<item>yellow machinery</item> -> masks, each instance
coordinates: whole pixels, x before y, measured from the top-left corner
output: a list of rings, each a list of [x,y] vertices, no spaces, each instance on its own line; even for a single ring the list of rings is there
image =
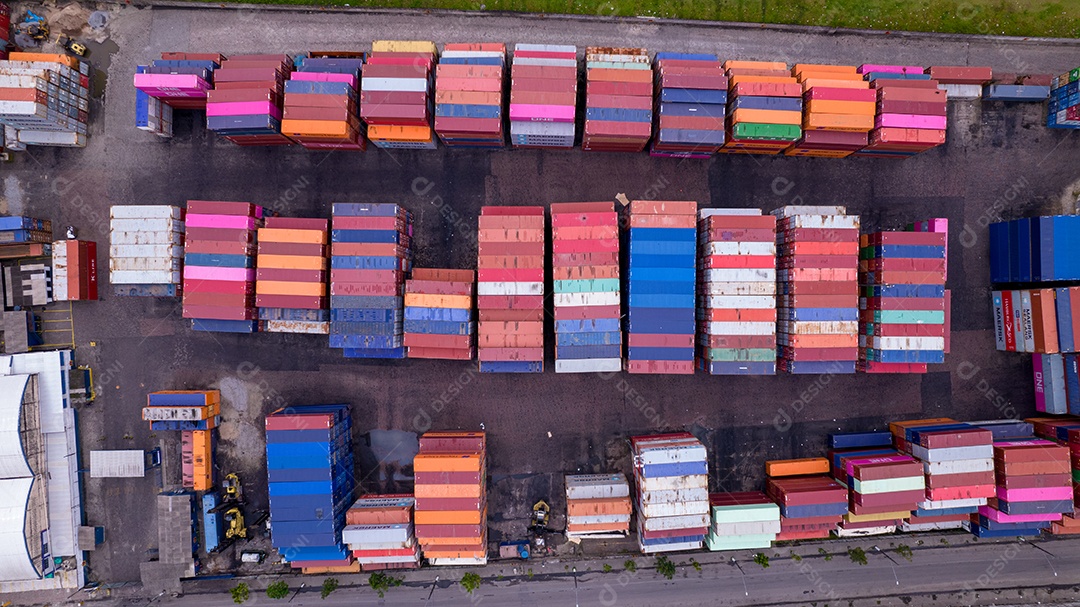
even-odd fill
[[[226,539],[232,539],[236,538],[243,539],[247,539],[247,530],[242,512],[239,507],[233,507],[225,512],[224,517],[224,521],[227,526],[225,532]]]
[[[87,47],[83,44],[63,34],[59,34],[55,42],[58,46],[75,55],[82,57],[86,56],[87,52]]]
[[[243,495],[242,486],[239,478],[236,473],[229,473],[224,478],[222,485],[224,492],[223,501],[230,502],[242,503],[243,499]]]

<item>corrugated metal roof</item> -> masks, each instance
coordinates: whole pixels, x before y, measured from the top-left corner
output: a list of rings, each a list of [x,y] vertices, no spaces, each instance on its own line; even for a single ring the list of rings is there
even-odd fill
[[[24,529],[29,497],[34,482],[32,478],[0,479],[0,581],[7,581],[37,579],[41,578],[28,549]]]
[[[90,451],[90,478],[120,478],[141,477],[145,476],[145,452],[141,450],[104,450],[102,451]]]
[[[33,474],[24,451],[20,431],[20,421],[23,398],[27,383],[30,379],[29,375],[0,376],[0,479],[7,479],[31,477]]]
[[[38,397],[40,405],[40,424],[42,433],[61,433],[65,431],[63,410],[70,407],[68,379],[68,372],[71,368],[71,350],[23,353],[7,356],[0,356],[0,375],[27,374],[36,374],[38,378]]]

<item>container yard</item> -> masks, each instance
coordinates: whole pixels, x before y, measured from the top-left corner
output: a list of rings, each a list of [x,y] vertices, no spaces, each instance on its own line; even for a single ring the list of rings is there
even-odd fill
[[[978,593],[1023,592],[1014,602],[1052,602],[1042,589],[1074,583],[1076,430],[1080,425],[1070,240],[1077,146],[1068,123],[1075,44],[806,31],[633,20],[532,18],[509,14],[415,14],[195,9],[117,7],[107,10],[119,51],[88,38],[88,91],[85,147],[12,153],[0,202],[0,261],[5,290],[2,370],[39,374],[43,428],[79,430],[63,454],[77,469],[86,449],[161,452],[141,476],[70,475],[82,503],[69,511],[49,474],[48,511],[78,525],[78,548],[96,547],[86,569],[55,519],[49,523],[55,560],[34,583],[59,589],[82,572],[130,598],[207,602],[244,582],[255,599],[279,580],[303,603],[331,576],[341,582],[334,599],[444,600],[474,572],[490,602],[563,603],[572,586],[584,599],[620,578],[619,602],[778,604],[825,590],[804,576],[781,575],[800,559],[847,599],[891,601],[940,593],[944,604],[974,604],[956,580],[974,579],[1021,535],[1053,556],[1027,546]],[[51,357],[60,334],[75,352],[60,356],[62,381],[8,353],[12,347]],[[868,565],[848,564],[845,550],[864,548]],[[62,417],[46,401],[70,398]],[[150,495],[162,506],[140,517]]]

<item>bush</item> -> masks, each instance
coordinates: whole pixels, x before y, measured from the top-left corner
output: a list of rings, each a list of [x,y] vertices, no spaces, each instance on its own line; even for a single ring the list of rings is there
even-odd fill
[[[901,556],[910,562],[911,560],[912,562],[913,554],[912,550],[908,545],[902,544],[896,548],[896,552]]]
[[[602,568],[605,573],[610,573],[613,569],[613,567],[609,564],[605,563]]]
[[[636,572],[636,564],[633,559],[629,559],[624,562],[624,569],[627,571],[632,573]]]
[[[765,568],[769,568],[769,557],[763,553],[760,552],[755,554],[753,558],[754,562]]]
[[[287,598],[289,591],[289,586],[287,582],[283,580],[280,580],[269,585],[266,589],[266,593],[269,598],[277,600]]]
[[[673,579],[676,572],[676,568],[673,562],[666,556],[659,556],[656,560],[656,568],[659,573],[669,580]]]
[[[241,604],[247,601],[250,595],[250,591],[248,585],[245,583],[241,583],[229,590],[234,602],[237,604]]]
[[[404,579],[389,576],[380,572],[374,572],[369,577],[369,586],[378,593],[379,598],[384,598],[386,590],[392,587],[396,587],[402,585]]]
[[[462,587],[471,595],[475,590],[479,588],[482,582],[482,578],[478,574],[470,572],[463,575],[461,582]]]
[[[690,562],[691,566],[696,570],[694,571],[700,572],[702,571],[702,567],[700,563],[696,561],[696,559],[691,558]]]
[[[331,577],[325,579],[322,585],[321,594],[321,599],[325,599],[333,592],[338,588],[339,583],[336,578]]]

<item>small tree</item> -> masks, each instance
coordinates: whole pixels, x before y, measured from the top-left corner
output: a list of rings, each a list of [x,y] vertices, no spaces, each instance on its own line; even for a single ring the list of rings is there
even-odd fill
[[[230,589],[230,593],[234,602],[237,604],[242,604],[247,601],[250,595],[250,591],[248,585],[245,583],[239,583],[237,586]]]
[[[763,553],[760,552],[755,554],[753,558],[754,562],[765,568],[769,568],[769,557]]]
[[[673,579],[676,572],[676,568],[673,562],[666,556],[659,556],[656,560],[656,568],[659,573],[669,580]]]
[[[321,592],[321,599],[325,599],[333,592],[338,588],[339,583],[336,578],[331,577],[325,579],[322,585]]]
[[[267,596],[272,599],[283,599],[287,597],[289,592],[289,586],[287,582],[283,580],[280,580],[269,585],[266,589]]]
[[[404,579],[392,577],[376,571],[369,576],[369,586],[378,593],[380,598],[384,598],[387,590],[392,587],[396,587],[402,585]]]
[[[857,547],[855,548],[849,548],[848,553],[850,558],[852,562],[861,565],[867,565],[868,563],[867,558],[865,552],[862,548]]]
[[[475,590],[479,588],[482,582],[482,578],[478,574],[471,572],[464,574],[460,582],[463,588],[471,595]]]

